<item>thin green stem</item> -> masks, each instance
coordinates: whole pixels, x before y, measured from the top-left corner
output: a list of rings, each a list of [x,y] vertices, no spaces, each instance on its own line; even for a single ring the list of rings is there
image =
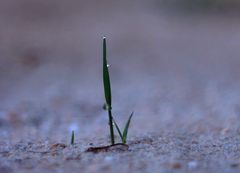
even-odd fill
[[[111,144],[114,145],[115,144],[114,133],[113,122],[112,113],[110,109],[108,111],[109,119],[110,133],[111,140]]]
[[[73,145],[75,140],[75,135],[74,131],[72,131],[71,140],[71,145]]]

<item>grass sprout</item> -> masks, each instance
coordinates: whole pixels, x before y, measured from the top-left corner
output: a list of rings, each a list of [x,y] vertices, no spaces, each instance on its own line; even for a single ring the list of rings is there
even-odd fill
[[[128,120],[125,125],[124,130],[122,133],[119,127],[114,118],[113,117],[113,121],[115,125],[119,135],[121,139],[123,144],[126,144],[128,132],[129,126],[134,112],[132,112],[128,119]]]
[[[110,136],[111,140],[111,144],[114,145],[115,143],[114,128],[114,124],[115,126],[121,139],[123,144],[126,144],[128,132],[129,127],[133,114],[133,112],[130,116],[126,124],[123,132],[122,132],[114,119],[112,115],[112,101],[111,90],[111,86],[109,72],[109,66],[107,60],[107,50],[106,37],[103,37],[103,77],[104,91],[105,99],[106,103],[105,103],[103,108],[107,111],[108,111],[109,120]]]
[[[74,131],[72,131],[71,136],[71,145],[74,145],[75,141],[75,135]]]

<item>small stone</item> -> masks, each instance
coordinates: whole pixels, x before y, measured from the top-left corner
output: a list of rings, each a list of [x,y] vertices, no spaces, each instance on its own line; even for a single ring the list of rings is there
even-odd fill
[[[195,161],[189,161],[191,162],[187,162],[189,163],[187,164],[189,169],[195,169],[198,165],[199,164]]]
[[[104,161],[109,162],[113,161],[113,157],[111,156],[106,156],[104,159]]]

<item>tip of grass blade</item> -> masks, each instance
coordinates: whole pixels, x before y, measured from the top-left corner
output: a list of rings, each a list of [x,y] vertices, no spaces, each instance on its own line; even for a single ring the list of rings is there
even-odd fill
[[[104,91],[106,103],[110,108],[111,110],[111,90],[110,79],[108,67],[107,58],[107,51],[106,38],[103,38],[103,75]]]

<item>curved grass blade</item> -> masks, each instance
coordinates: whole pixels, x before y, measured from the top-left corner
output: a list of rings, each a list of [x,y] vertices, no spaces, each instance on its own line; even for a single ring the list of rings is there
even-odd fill
[[[126,124],[122,135],[123,137],[123,141],[121,142],[126,143],[128,132],[129,127],[132,117],[134,113],[133,111],[131,114],[132,115],[130,115],[128,120]]]
[[[113,117],[113,121],[117,130],[120,137],[123,143],[124,139],[123,141],[123,136],[121,131],[119,127],[114,118]]]
[[[120,137],[122,141],[123,144],[126,144],[128,132],[129,126],[134,112],[132,112],[131,115],[130,115],[128,120],[125,126],[123,133],[121,131],[119,127],[114,118],[113,117],[113,121]]]

